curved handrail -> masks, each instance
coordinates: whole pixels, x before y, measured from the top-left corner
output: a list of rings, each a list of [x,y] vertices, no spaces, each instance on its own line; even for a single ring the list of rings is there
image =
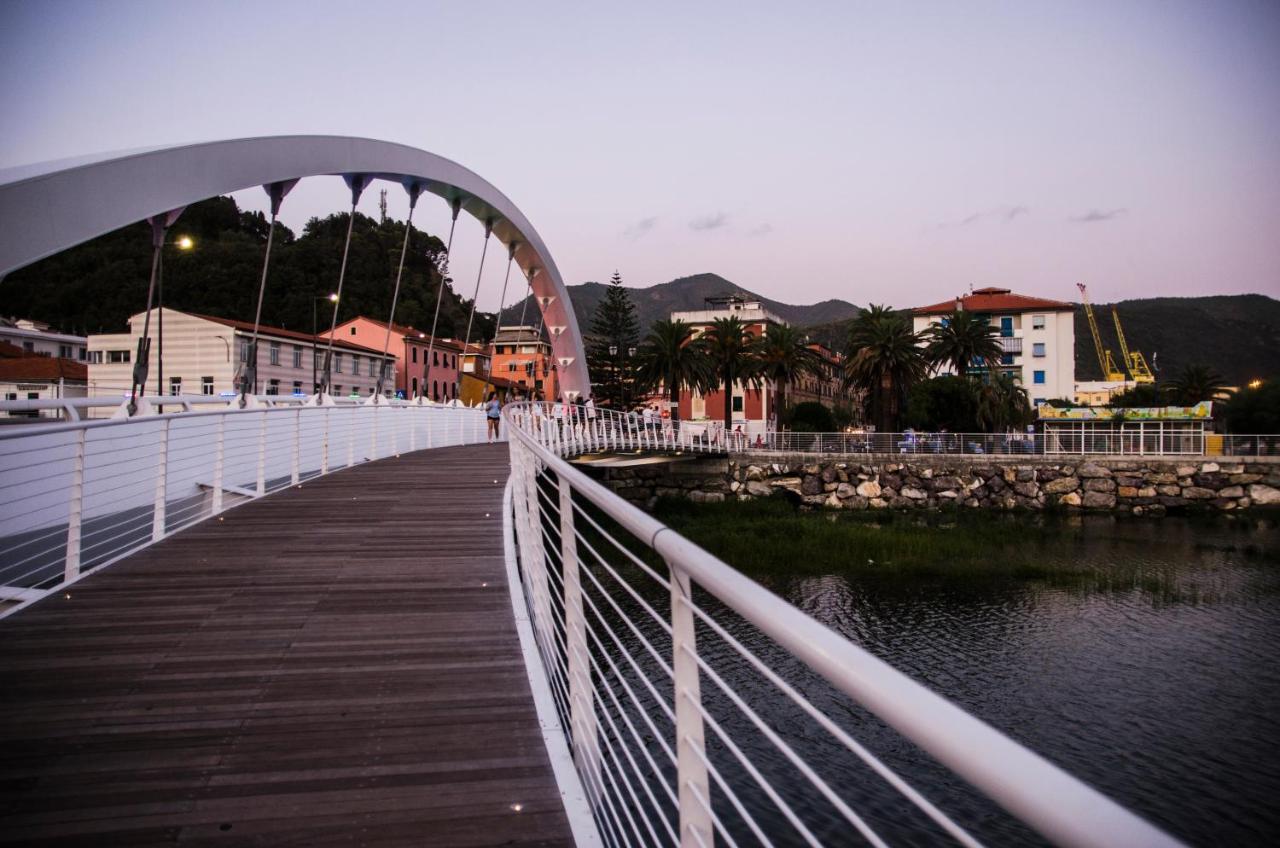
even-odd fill
[[[545,535],[540,526],[557,523],[561,539],[577,535],[571,521],[588,520],[573,507],[573,495],[586,501],[664,559],[670,569],[673,604],[671,623],[673,660],[677,664],[682,650],[694,652],[691,621],[685,643],[678,644],[681,603],[696,608],[686,587],[695,583],[835,686],[1052,842],[1069,846],[1174,846],[1177,840],[824,625],[594,481],[561,456],[580,451],[578,440],[547,432],[545,407],[514,403],[504,410],[516,484],[517,533]],[[557,607],[546,596],[553,589],[540,539],[522,545],[522,562],[530,573],[525,593],[535,619],[561,609],[568,620],[574,607],[570,573],[561,576],[566,594]],[[681,757],[679,762],[681,839],[710,844],[712,823],[696,810],[687,809],[685,787],[691,781],[707,799],[707,775]],[[569,642],[580,623],[542,620],[548,658],[554,658],[553,632],[560,626]],[[544,510],[540,486],[560,486],[559,510]],[[702,719],[676,715],[678,740],[687,737],[681,721],[697,719],[696,739],[703,738]],[[575,752],[581,762],[600,762],[575,737]],[[570,698],[571,710],[592,701]],[[561,568],[567,572],[570,552],[565,551]],[[576,715],[571,722],[581,727],[584,717]],[[694,613],[709,623],[705,611]],[[589,768],[583,782],[593,782]],[[557,482],[548,485],[548,470]],[[572,684],[571,668],[563,671]],[[697,692],[696,671],[691,691]]]

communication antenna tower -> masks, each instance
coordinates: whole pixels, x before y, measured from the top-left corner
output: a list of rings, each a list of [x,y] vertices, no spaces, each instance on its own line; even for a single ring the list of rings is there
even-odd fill
[[[385,188],[380,191],[379,207],[380,213],[380,223],[385,224],[387,220],[387,191]]]

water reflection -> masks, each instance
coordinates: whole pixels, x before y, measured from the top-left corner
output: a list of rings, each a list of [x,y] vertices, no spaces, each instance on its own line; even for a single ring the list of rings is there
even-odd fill
[[[1194,844],[1276,845],[1280,831],[1275,799],[1280,797],[1279,668],[1275,645],[1280,634],[1280,532],[1269,519],[1133,521],[1106,517],[1046,518],[1052,531],[1020,548],[993,550],[992,557],[1025,557],[1055,567],[1046,579],[984,578],[968,571],[951,576],[914,577],[863,569],[852,550],[847,571],[817,576],[753,575],[804,610],[1053,761]],[[947,532],[965,533],[963,524]]]

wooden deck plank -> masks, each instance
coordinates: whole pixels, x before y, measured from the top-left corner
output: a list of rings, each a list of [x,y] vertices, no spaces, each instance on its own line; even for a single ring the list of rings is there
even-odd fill
[[[499,516],[508,460],[503,446],[474,446],[421,452],[356,467],[242,506],[154,545],[0,623],[0,843],[171,845],[568,845],[570,833],[534,712],[507,593]]]

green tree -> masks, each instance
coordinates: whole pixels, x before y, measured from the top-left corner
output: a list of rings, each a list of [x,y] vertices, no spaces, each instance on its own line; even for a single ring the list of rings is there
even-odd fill
[[[978,403],[979,383],[969,378],[951,375],[942,375],[921,382],[912,387],[908,394],[905,420],[912,427],[927,431],[976,432],[982,429],[978,422]]]
[[[1229,432],[1236,434],[1280,434],[1280,380],[1269,380],[1258,385],[1241,388],[1222,405],[1221,413]]]
[[[912,331],[908,319],[885,306],[873,304],[851,323],[846,346],[845,372],[843,378],[845,384],[865,390],[869,400],[871,419],[881,431],[893,431],[897,427],[906,392],[927,375],[928,367],[924,351],[921,347],[922,336]]]
[[[836,418],[830,409],[817,401],[807,401],[798,404],[790,410],[789,425],[796,432],[830,433],[838,430]]]
[[[638,386],[645,390],[655,390],[660,386],[665,388],[672,404],[672,421],[678,420],[679,395],[682,388],[703,391],[709,389],[715,379],[712,366],[702,345],[694,341],[694,328],[682,321],[664,319],[655,322],[639,347],[636,362],[635,378]]]
[[[778,410],[780,415],[786,412],[786,390],[791,382],[803,376],[821,376],[825,370],[825,364],[819,355],[809,347],[806,335],[796,327],[781,324],[770,326],[762,337],[752,343],[751,354],[755,361],[755,370],[760,379],[775,382],[778,395]]]
[[[977,395],[977,422],[982,430],[989,432],[1003,432],[1013,428],[1020,428],[1034,421],[1034,413],[1029,402],[1027,392],[1015,378],[1007,374],[997,373],[988,380],[975,384]]]
[[[1163,406],[1166,400],[1161,389],[1155,383],[1144,383],[1135,385],[1111,397],[1108,406],[1114,408],[1154,407]]]
[[[632,354],[638,343],[639,327],[634,304],[624,286],[619,273],[615,271],[603,298],[594,312],[587,347],[588,364],[596,394],[602,402],[618,408],[629,405],[632,400],[634,373]]]
[[[1178,405],[1191,406],[1206,400],[1212,400],[1226,388],[1224,378],[1210,367],[1200,364],[1187,364],[1177,377],[1167,382],[1163,388],[1169,400]]]
[[[735,382],[758,384],[755,363],[752,356],[753,343],[746,331],[746,325],[737,317],[716,318],[700,340],[724,391],[723,419],[726,432],[732,430],[732,408],[733,386]]]
[[[941,323],[930,327],[926,332],[928,341],[926,354],[932,367],[949,366],[957,375],[966,376],[976,368],[991,370],[1000,359],[1003,351],[998,340],[997,331],[985,318],[973,312],[960,310],[954,312]]]

